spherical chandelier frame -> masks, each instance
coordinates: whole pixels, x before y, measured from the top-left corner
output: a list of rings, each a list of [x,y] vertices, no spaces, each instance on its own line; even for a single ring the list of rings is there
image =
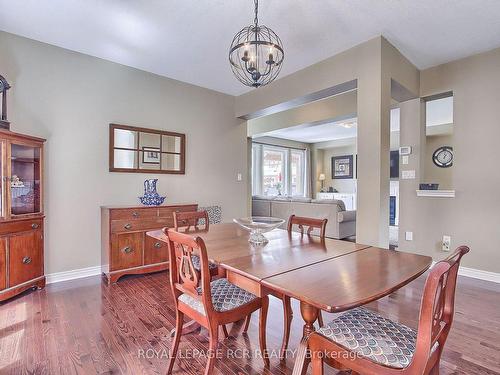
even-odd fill
[[[239,31],[233,38],[229,52],[229,60],[232,71],[238,80],[244,85],[256,88],[269,84],[277,77],[281,70],[284,57],[284,50],[281,40],[273,30],[266,26],[258,24],[258,0],[254,0],[255,6],[255,15],[254,24],[246,27]]]

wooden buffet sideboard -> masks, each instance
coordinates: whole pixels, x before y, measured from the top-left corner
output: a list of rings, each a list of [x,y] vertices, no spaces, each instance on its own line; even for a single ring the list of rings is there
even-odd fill
[[[173,212],[190,211],[197,211],[198,204],[175,204],[162,206],[101,206],[101,269],[109,284],[115,282],[121,277],[128,274],[141,274],[160,271],[168,269],[168,250],[166,244],[146,236],[145,232],[166,227],[173,227]]]

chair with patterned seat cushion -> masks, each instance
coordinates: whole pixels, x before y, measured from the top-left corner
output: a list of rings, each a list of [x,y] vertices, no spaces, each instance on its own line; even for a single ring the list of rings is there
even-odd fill
[[[188,234],[169,229],[167,232],[170,264],[170,282],[176,306],[176,327],[167,374],[171,374],[177,354],[185,316],[197,322],[209,331],[209,353],[217,353],[219,326],[243,320],[253,312],[260,309],[259,338],[261,352],[266,354],[266,321],[269,301],[267,296],[258,297],[222,278],[211,281],[207,251],[204,242],[201,237],[193,237]],[[205,375],[212,375],[216,356],[210,355],[205,370]],[[192,261],[194,251],[198,254],[200,259],[201,271],[196,271]],[[269,358],[263,355],[265,367],[269,367]]]
[[[362,308],[357,308],[345,313],[309,336],[308,343],[311,351],[312,375],[322,375],[324,362],[338,368],[351,369],[353,374],[407,375],[428,374],[435,375],[439,374],[440,358],[453,321],[455,295],[457,275],[461,259],[470,249],[461,245],[449,258],[436,264],[427,278],[421,305],[418,331],[383,317],[375,312]]]

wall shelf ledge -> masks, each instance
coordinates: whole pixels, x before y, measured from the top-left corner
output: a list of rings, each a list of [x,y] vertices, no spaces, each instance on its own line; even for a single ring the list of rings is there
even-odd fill
[[[430,197],[449,198],[454,198],[455,196],[455,190],[416,190],[417,196],[420,197]]]

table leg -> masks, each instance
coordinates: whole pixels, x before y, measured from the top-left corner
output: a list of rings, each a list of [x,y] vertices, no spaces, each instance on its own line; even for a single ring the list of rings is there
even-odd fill
[[[300,308],[302,317],[305,323],[303,329],[303,335],[297,354],[293,371],[293,375],[302,375],[306,374],[307,370],[310,360],[308,354],[308,345],[307,341],[309,334],[315,331],[314,324],[318,318],[319,310],[315,307],[305,302],[300,301]]]

